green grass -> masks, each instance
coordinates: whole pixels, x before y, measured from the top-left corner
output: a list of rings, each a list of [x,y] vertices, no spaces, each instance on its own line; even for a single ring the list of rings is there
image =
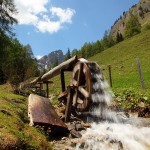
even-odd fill
[[[89,59],[91,61],[95,61],[99,64],[101,69],[102,69],[107,80],[108,78],[108,65],[111,65],[112,75],[113,87],[116,88],[120,87],[121,88],[126,88],[130,87],[137,88],[141,88],[140,80],[139,76],[136,62],[136,58],[140,59],[141,68],[142,70],[145,83],[145,88],[149,89],[150,87],[150,68],[149,70],[150,62],[150,30],[145,32],[144,32],[122,42],[96,55]]]
[[[34,127],[29,126],[29,122],[27,108],[27,98],[19,95],[13,94],[9,85],[7,84],[5,85],[0,85],[0,133],[0,149],[48,149],[52,149],[50,144],[48,144],[48,140],[46,138],[45,134],[38,129]]]

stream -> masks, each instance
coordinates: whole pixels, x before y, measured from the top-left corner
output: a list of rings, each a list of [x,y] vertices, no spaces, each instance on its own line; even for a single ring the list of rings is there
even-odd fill
[[[139,127],[132,125],[128,124],[114,123],[103,122],[105,123],[99,123],[97,124],[93,123],[91,128],[87,129],[85,133],[83,134],[81,139],[78,142],[75,149],[78,150],[82,149],[87,150],[150,150],[150,128],[148,127]]]

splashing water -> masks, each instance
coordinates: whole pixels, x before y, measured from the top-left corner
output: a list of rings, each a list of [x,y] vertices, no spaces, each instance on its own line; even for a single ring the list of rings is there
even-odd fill
[[[77,150],[81,149],[82,150],[150,150],[150,128],[146,127],[139,128],[129,124],[108,123],[106,121],[105,123],[101,123],[97,124],[93,123],[91,128],[89,129],[87,129],[86,133],[82,135],[82,139],[79,140],[81,141],[77,144],[76,149]]]
[[[97,64],[96,69],[97,70],[92,70],[91,73],[91,77],[93,93],[91,98],[92,102],[89,112],[91,115],[91,117],[88,117],[88,122],[92,123],[92,127],[86,130],[87,131],[83,134],[81,139],[79,139],[78,144],[77,144],[75,149],[78,150],[150,150],[150,127],[146,127],[136,126],[143,123],[137,119],[133,118],[129,118],[129,119],[123,116],[117,116],[117,113],[110,110],[108,107],[112,101],[113,97],[113,94],[109,88],[109,87],[102,74]],[[89,66],[90,69],[93,66]]]

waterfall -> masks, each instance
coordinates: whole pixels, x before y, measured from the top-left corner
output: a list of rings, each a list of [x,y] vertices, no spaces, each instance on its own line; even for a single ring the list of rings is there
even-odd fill
[[[150,150],[150,124],[149,127],[143,127],[140,125],[136,126],[140,121],[139,122],[137,118],[135,119],[131,118],[129,119],[124,116],[120,116],[115,112],[109,109],[109,105],[111,104],[113,98],[113,94],[110,89],[101,72],[97,64],[95,62],[95,66],[93,66],[94,64],[89,62],[88,66],[90,70],[91,74],[92,89],[92,93],[91,100],[92,102],[90,106],[89,111],[90,116],[88,116],[87,121],[91,123],[92,127],[88,129],[82,134],[82,138],[78,139],[78,143],[74,149],[77,150]],[[135,121],[137,121],[136,123],[135,125]]]
[[[113,93],[110,88],[101,71],[99,68],[98,64],[94,63],[88,63],[88,66],[90,70],[91,75],[92,89],[91,99],[91,103],[88,114],[91,114],[87,117],[87,121],[90,122],[98,122],[103,120],[112,121],[118,121],[119,118],[116,117],[115,112],[114,112],[109,109],[109,105],[110,105],[113,99],[114,94]]]

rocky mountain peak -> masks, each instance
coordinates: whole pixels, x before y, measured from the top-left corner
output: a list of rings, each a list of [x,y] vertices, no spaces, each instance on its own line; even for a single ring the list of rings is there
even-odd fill
[[[40,70],[46,69],[47,67],[51,68],[51,66],[52,66],[55,59],[57,58],[59,65],[62,61],[63,63],[64,58],[64,54],[63,54],[62,50],[58,50],[50,52],[48,55],[43,56],[42,58],[38,59],[38,63]]]
[[[146,23],[150,23],[150,0],[140,0],[139,3],[136,4],[131,7],[127,12],[123,12],[122,16],[120,16],[120,18],[116,20],[113,26],[111,27],[110,34],[115,37],[118,31],[119,32],[121,33],[124,34],[125,26],[125,24],[129,18],[131,14],[136,15],[137,15],[140,23],[142,25]]]

